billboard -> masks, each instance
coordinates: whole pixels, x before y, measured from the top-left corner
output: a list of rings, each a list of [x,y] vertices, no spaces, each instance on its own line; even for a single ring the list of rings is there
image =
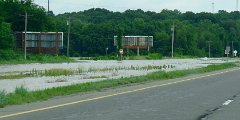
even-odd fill
[[[146,48],[153,47],[153,36],[122,36],[122,47],[125,48]],[[114,36],[114,46],[117,46],[117,36]]]
[[[26,49],[28,52],[37,53],[58,53],[59,49],[62,49],[63,47],[63,32],[26,32]],[[16,33],[16,42],[18,48],[23,48],[24,50],[25,44],[25,32],[20,32]]]

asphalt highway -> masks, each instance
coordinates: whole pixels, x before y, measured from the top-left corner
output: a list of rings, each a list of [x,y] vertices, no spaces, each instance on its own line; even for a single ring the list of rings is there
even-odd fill
[[[240,120],[240,70],[235,68],[228,71],[222,71],[200,75],[195,75],[183,78],[165,81],[155,82],[136,86],[103,91],[98,93],[98,92],[81,95],[68,96],[67,98],[62,98],[41,102],[24,105],[7,107],[7,108],[0,109],[0,120]]]

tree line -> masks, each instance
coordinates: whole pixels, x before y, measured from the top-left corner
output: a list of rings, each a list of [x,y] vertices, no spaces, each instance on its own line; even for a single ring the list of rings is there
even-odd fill
[[[177,10],[163,10],[159,13],[149,11],[137,10],[127,10],[123,13],[117,12],[112,12],[108,10],[96,8],[84,11],[57,15],[57,19],[61,21],[69,16],[73,18],[71,38],[71,46],[72,54],[87,56],[89,55],[93,56],[104,55],[104,51],[107,46],[113,53],[115,49],[113,45],[113,36],[118,34],[118,30],[119,28],[123,30],[123,35],[135,35],[154,36],[154,46],[151,50],[152,53],[159,53],[165,56],[171,56],[171,41],[172,33],[171,28],[174,23],[175,27],[175,43],[174,48],[175,54],[182,55],[200,56],[198,57],[208,56],[209,41],[211,45],[211,53],[213,57],[219,57],[224,56],[224,51],[226,46],[230,46],[233,41],[233,47],[237,50],[239,50],[239,45],[240,20],[239,22],[240,14],[238,11],[232,12],[220,11],[214,14],[205,12],[199,13],[188,12],[182,13]]]
[[[159,53],[165,56],[171,56],[171,41],[172,33],[171,28],[174,23],[175,27],[175,41],[174,50],[176,55],[186,55],[202,57],[208,56],[209,42],[211,45],[211,55],[214,57],[223,57],[226,46],[233,46],[235,50],[239,51],[240,42],[240,12],[237,11],[229,12],[221,10],[216,13],[200,12],[202,13],[194,13],[190,11],[183,13],[177,10],[169,10],[165,9],[158,13],[151,11],[144,11],[140,9],[136,10],[127,10],[123,12],[113,12],[105,9],[95,8],[83,11],[54,15],[53,12],[48,13],[44,8],[33,3],[32,0],[0,0],[0,11],[0,49],[10,49],[14,48],[14,38],[12,33],[16,31],[24,31],[24,18],[19,16],[19,14],[24,14],[26,11],[33,16],[29,18],[28,31],[58,31],[65,32],[64,38],[65,42],[64,41],[65,46],[63,50],[61,50],[61,54],[66,55],[67,33],[67,25],[66,23],[70,15],[71,18],[70,49],[70,56],[96,56],[105,55],[106,47],[112,55],[115,55],[116,49],[113,44],[114,35],[119,35],[119,30],[121,30],[122,35],[147,36],[154,36],[154,47],[149,51],[152,53]],[[135,49],[126,54],[130,55],[135,54]],[[147,54],[147,50],[143,50],[141,54]]]
[[[17,59],[21,57],[22,52],[23,53],[21,49],[20,51],[16,48],[15,35],[16,32],[24,31],[25,25],[25,16],[26,11],[30,15],[32,16],[28,18],[28,30],[31,31],[57,31],[55,26],[55,17],[51,12],[48,16],[46,10],[42,7],[36,4],[34,4],[32,0],[0,0],[0,60]]]

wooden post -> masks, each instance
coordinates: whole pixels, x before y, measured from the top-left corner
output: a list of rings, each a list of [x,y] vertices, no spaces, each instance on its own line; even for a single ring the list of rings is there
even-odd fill
[[[140,55],[139,52],[140,54],[139,46],[137,48],[137,56],[141,56]]]
[[[59,35],[57,31],[56,33],[56,42],[55,46],[56,44],[56,49],[55,53],[58,54],[58,50],[59,46],[58,45],[59,41],[58,37],[59,39],[58,35]]]

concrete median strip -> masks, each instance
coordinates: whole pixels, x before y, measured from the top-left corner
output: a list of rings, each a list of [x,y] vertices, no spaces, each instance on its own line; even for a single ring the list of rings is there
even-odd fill
[[[187,79],[181,80],[174,82],[172,82],[164,84],[156,85],[142,88],[129,91],[117,93],[116,94],[112,94],[98,97],[88,99],[76,101],[63,104],[61,104],[53,106],[47,107],[36,109],[26,111],[22,112],[0,116],[0,119],[11,117],[12,117],[25,114],[41,111],[57,108],[71,105],[87,102],[101,99],[112,97],[125,94],[137,92],[149,89],[160,87],[176,84],[177,84],[190,81],[195,80],[202,78],[211,77],[209,76],[214,76],[230,72],[238,70],[240,70],[240,68],[235,68],[237,69],[227,70],[222,72],[214,73],[206,75],[198,76],[200,77],[195,77]]]

